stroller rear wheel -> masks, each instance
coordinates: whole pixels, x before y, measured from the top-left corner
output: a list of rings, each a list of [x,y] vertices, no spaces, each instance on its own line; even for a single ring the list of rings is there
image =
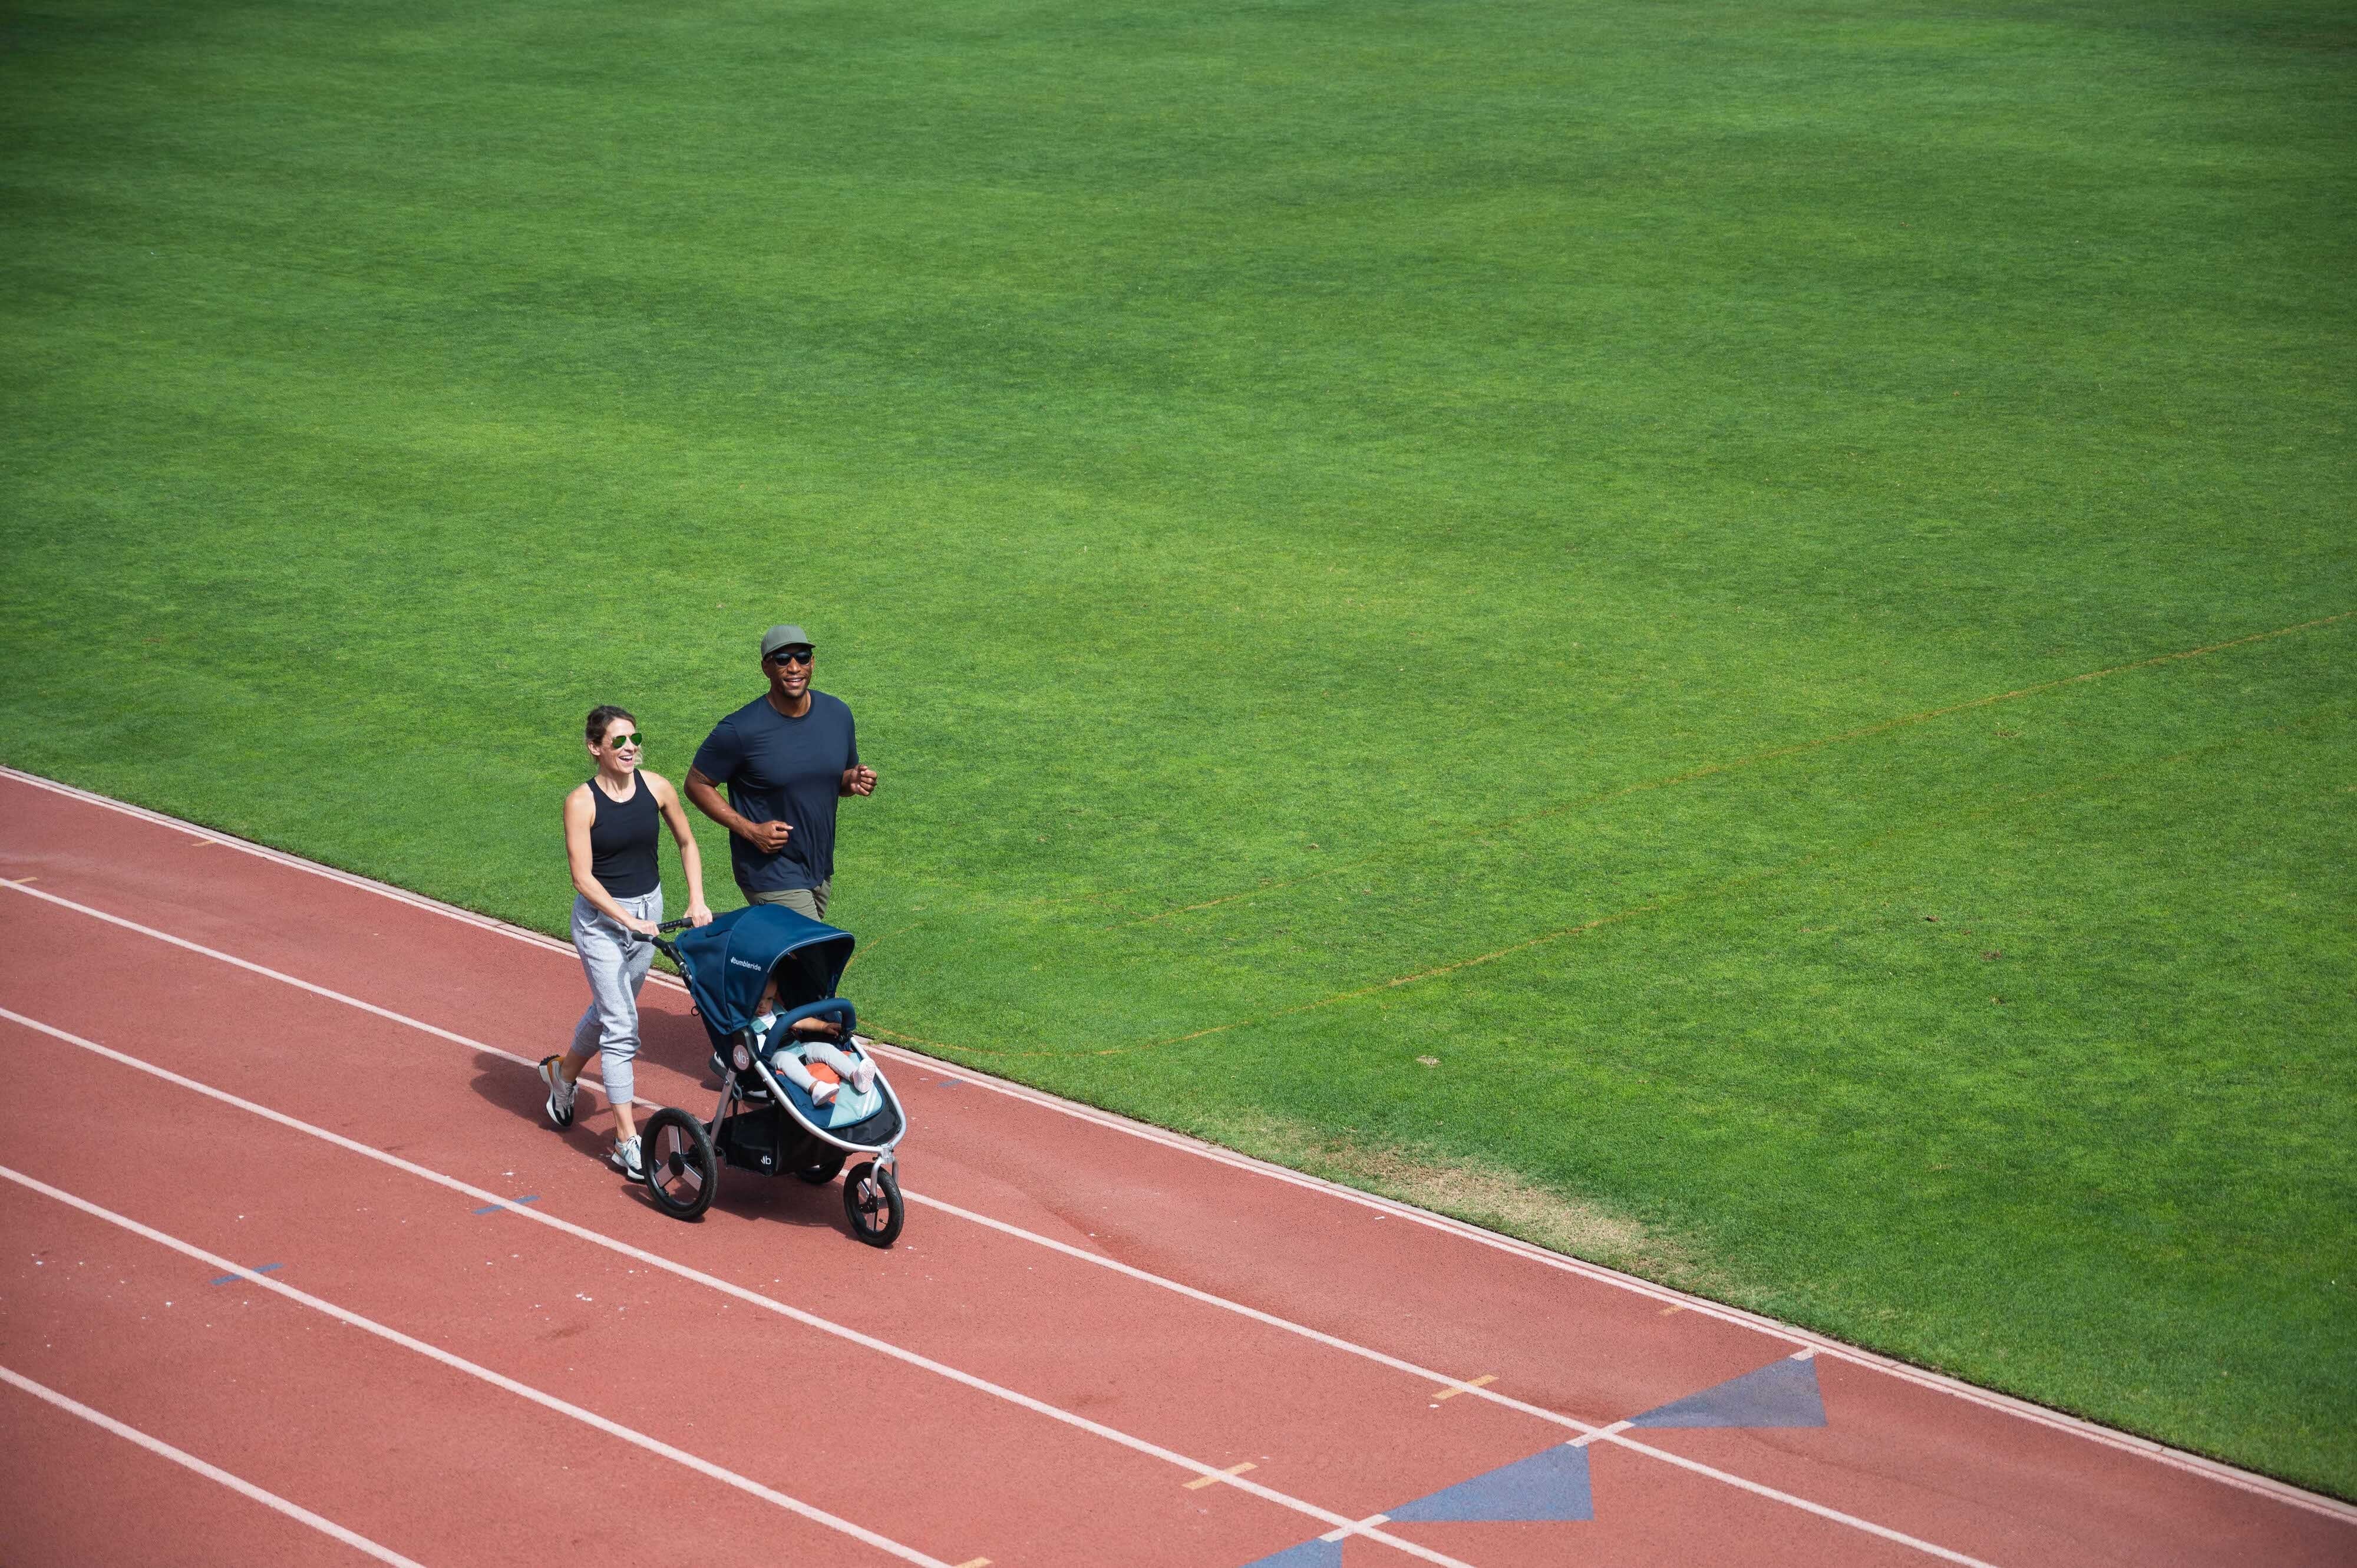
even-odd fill
[[[852,1232],[858,1240],[879,1248],[888,1248],[900,1233],[905,1219],[905,1205],[892,1172],[866,1160],[852,1169],[844,1185],[844,1205]]]
[[[673,1218],[690,1220],[702,1215],[710,1205],[716,1191],[716,1161],[705,1127],[690,1113],[676,1108],[664,1108],[649,1120],[641,1134],[647,1185],[656,1205]]]
[[[823,1186],[833,1180],[842,1170],[845,1156],[841,1151],[829,1151],[824,1156],[813,1164],[797,1168],[793,1174],[802,1180],[813,1186]]]

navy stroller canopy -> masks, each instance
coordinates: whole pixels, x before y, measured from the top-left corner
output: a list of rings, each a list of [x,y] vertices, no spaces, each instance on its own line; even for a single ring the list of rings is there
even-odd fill
[[[755,905],[718,916],[708,925],[682,931],[673,941],[694,1002],[716,1046],[725,1048],[737,1034],[749,1026],[772,969],[779,973],[781,1010],[834,996],[856,942],[851,934],[778,905]]]

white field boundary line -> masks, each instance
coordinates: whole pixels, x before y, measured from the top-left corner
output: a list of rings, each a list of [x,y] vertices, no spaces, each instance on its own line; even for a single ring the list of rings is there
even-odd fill
[[[2357,1508],[2235,1466],[1854,1347],[1831,1337],[1559,1253],[1453,1219],[1038,1091],[951,1059],[878,1043],[877,1048],[906,1063],[942,1069],[995,1092],[1072,1119],[1373,1210],[1538,1264],[1763,1334],[1966,1402],[2348,1523],[2357,1524]],[[3,766],[0,777],[185,833],[500,935],[570,959],[576,957],[570,945],[533,931],[159,813]],[[651,981],[684,992],[678,979],[656,970]],[[522,1060],[494,1047],[479,1047],[493,1054]],[[427,1024],[419,1027],[457,1039]]]
[[[543,1206],[522,1206],[513,1200],[6,1008],[0,1005],[1,1018],[431,1183],[746,1303],[1201,1477],[1231,1486],[1331,1527],[1352,1524],[1352,1519],[1228,1472],[779,1300],[547,1213]],[[251,1271],[167,1239],[167,1244],[342,1316],[342,1309],[329,1307]],[[1402,1539],[1370,1530],[1364,1534],[1442,1568],[1470,1568],[1469,1564]],[[145,1232],[143,1228],[0,1165],[0,1175]],[[393,1329],[381,1332],[414,1345]]]
[[[877,1041],[876,1051],[909,1066],[942,1070],[976,1086],[1054,1113],[1401,1219],[1542,1266],[1670,1305],[1978,1406],[2034,1423],[2056,1432],[2150,1459],[2201,1477],[2357,1526],[2357,1507],[2281,1481],[1855,1347],[1812,1331],[1611,1270],[1408,1204],[1254,1158],[1193,1138],[1069,1101],[955,1062]]]
[[[1631,1427],[1627,1421],[1599,1426],[1397,1358],[939,1200],[911,1197],[912,1200],[1067,1255],[1406,1374],[1424,1384],[1443,1383],[1577,1434],[1578,1445],[1604,1440],[1703,1477],[1967,1568],[1994,1568],[1993,1564],[1622,1434]],[[868,1345],[878,1344],[851,1330],[837,1329],[767,1296],[737,1287],[593,1231],[517,1205],[449,1176],[0,1005],[0,1017],[92,1054],[468,1196],[481,1198],[662,1269]],[[1257,1492],[1256,1485],[1189,1459],[1175,1461],[1202,1472],[1196,1485],[1215,1478]],[[1392,1537],[1336,1514],[1327,1520],[1388,1542]],[[931,1367],[923,1359],[893,1348],[888,1353]]]
[[[953,1568],[951,1564],[679,1448],[276,1280],[36,1178],[0,1165],[0,1177],[212,1267],[231,1273],[298,1304],[662,1457],[922,1568]]]
[[[125,815],[217,846],[235,850],[271,863],[368,892],[496,934],[573,957],[576,951],[567,942],[403,889],[162,813],[6,767],[0,767],[0,778]]]
[[[244,1496],[393,1568],[424,1568],[421,1564],[317,1514],[1,1365],[0,1380],[74,1416]]]

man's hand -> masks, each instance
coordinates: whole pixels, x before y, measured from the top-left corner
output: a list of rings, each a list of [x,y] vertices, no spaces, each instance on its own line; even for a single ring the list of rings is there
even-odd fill
[[[686,794],[696,807],[732,833],[747,840],[765,854],[774,854],[784,847],[792,828],[786,822],[751,822],[723,800],[715,783],[692,767],[686,778]]]
[[[873,769],[860,765],[845,770],[842,777],[841,793],[845,795],[868,796],[872,794],[878,778]]]

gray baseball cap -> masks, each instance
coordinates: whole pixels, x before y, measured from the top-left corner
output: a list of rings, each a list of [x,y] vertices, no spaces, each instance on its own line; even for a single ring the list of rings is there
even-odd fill
[[[781,649],[798,646],[814,647],[813,641],[799,625],[787,624],[770,627],[764,634],[760,645],[761,659],[768,660]]]

